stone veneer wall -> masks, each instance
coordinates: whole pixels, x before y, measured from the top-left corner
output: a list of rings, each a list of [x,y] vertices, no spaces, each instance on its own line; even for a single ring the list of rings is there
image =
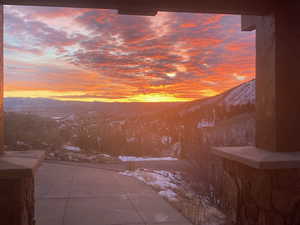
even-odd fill
[[[2,193],[0,196],[0,211],[2,216],[0,216],[0,225],[35,225],[34,218],[34,192],[33,194],[34,186],[34,181],[33,177],[26,177],[24,178],[0,178],[0,193]]]
[[[220,206],[228,216],[228,219],[235,225],[300,225],[300,169],[266,170],[254,169],[236,162],[223,159],[216,159],[212,165],[212,173],[215,189],[215,193],[220,202]]]

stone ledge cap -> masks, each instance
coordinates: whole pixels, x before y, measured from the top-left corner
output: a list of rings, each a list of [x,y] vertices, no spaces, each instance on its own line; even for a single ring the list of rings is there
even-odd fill
[[[29,176],[33,176],[36,169],[40,166],[42,161],[43,161],[45,155],[45,151],[6,151],[8,152],[4,152],[4,154],[0,156],[0,178],[15,178]]]
[[[222,158],[229,160],[235,161],[253,168],[260,169],[283,169],[300,168],[300,152],[273,152],[260,149],[254,146],[245,146],[241,147],[212,147],[212,153]]]

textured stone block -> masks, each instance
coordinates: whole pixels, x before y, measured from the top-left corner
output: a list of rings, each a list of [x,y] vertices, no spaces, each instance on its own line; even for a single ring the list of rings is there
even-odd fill
[[[28,177],[24,178],[4,179],[0,179],[0,206],[1,216],[0,225],[34,225],[34,197],[33,192],[34,188],[33,177]]]
[[[223,206],[232,221],[237,225],[299,225],[300,219],[300,174],[298,169],[272,170],[262,170],[249,167],[240,163],[224,159],[224,173],[223,188],[221,200],[228,203]],[[288,185],[284,185],[287,180],[289,180]],[[228,192],[235,192],[229,195]]]
[[[5,154],[0,157],[0,210],[1,214],[0,219],[0,225],[34,225],[34,172],[40,164],[44,156],[44,152],[40,151],[30,151],[26,152],[5,152]]]

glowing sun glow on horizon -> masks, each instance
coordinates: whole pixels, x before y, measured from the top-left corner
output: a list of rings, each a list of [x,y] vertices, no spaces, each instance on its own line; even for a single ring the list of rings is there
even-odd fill
[[[51,98],[53,99],[67,101],[65,100],[73,101],[96,102],[182,102],[192,100],[192,99],[181,98],[168,94],[150,93],[152,94],[141,94],[126,98],[116,99],[110,99],[94,97],[89,97],[85,98],[85,93],[83,92],[66,92],[64,93],[52,91],[36,90],[38,91],[11,91],[5,92],[5,96],[3,97],[18,97],[22,96],[32,98]],[[72,97],[68,96],[72,95]]]
[[[20,97],[39,98],[58,98],[71,95],[79,96],[84,94],[84,92],[75,91],[69,92],[60,92],[44,90],[24,90],[22,91],[8,91],[4,92],[4,97]]]
[[[201,96],[210,97],[220,94],[220,93],[211,89],[205,89],[203,90],[202,90],[199,92],[203,95]]]
[[[142,102],[175,102],[184,101],[188,101],[188,99],[175,97],[175,96],[167,94],[158,94],[154,93],[156,94],[142,94],[135,96],[134,95],[131,99],[131,101]]]

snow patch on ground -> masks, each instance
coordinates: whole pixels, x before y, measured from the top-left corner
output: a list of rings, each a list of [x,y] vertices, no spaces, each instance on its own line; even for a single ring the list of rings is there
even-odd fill
[[[176,208],[186,216],[191,221],[193,221],[193,224],[214,225],[220,225],[225,224],[226,216],[214,206],[210,204],[208,200],[205,196],[201,196],[193,191],[189,185],[185,182],[184,178],[184,174],[180,174],[179,172],[172,172],[161,170],[138,169],[134,171],[130,171],[118,172],[122,175],[134,177],[148,185],[150,185],[157,190],[159,195],[167,199]],[[193,212],[197,211],[197,213]]]
[[[177,194],[173,191],[169,189],[168,190],[160,191],[159,194],[160,195],[170,200],[171,201],[177,201],[177,197],[176,199]]]
[[[119,160],[127,162],[130,161],[165,161],[163,160],[167,161],[178,160],[177,158],[171,157],[142,157],[126,156],[118,156]]]
[[[148,185],[149,185],[153,187],[158,190],[160,195],[167,198],[168,200],[173,201],[177,201],[176,194],[175,190],[179,189],[179,188],[181,181],[181,177],[179,174],[175,174],[167,171],[161,170],[154,170],[138,169],[134,171],[128,171],[120,172],[121,175],[129,176],[134,177]]]
[[[70,151],[79,152],[82,150],[78,147],[74,146],[64,145],[63,147],[64,149]]]

